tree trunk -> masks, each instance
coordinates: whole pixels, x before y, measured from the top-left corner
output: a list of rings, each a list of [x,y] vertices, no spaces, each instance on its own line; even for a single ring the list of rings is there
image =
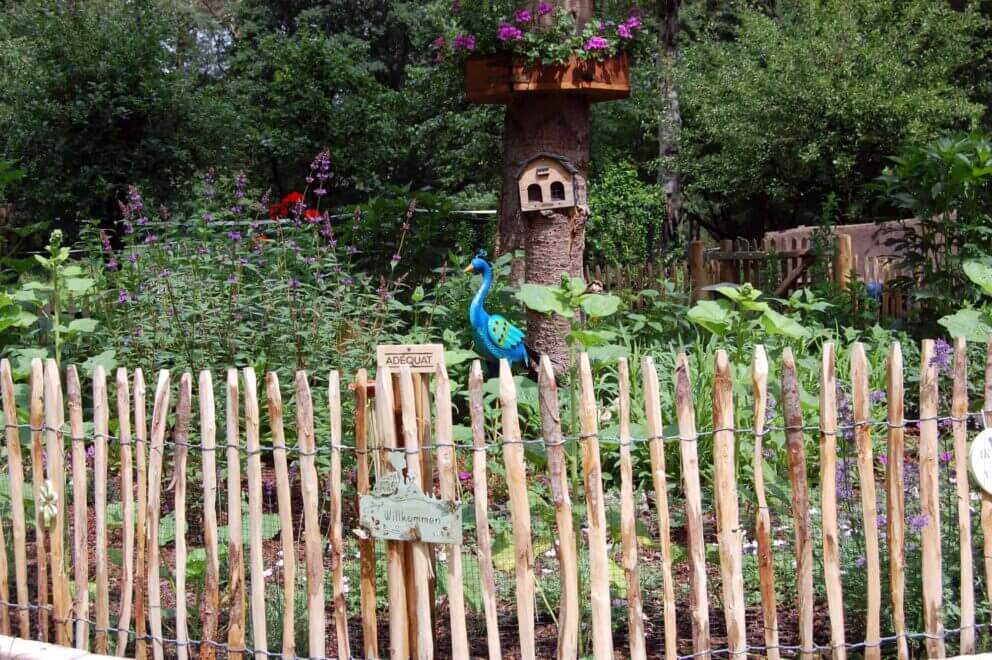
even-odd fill
[[[575,276],[582,276],[587,213],[586,186],[590,156],[591,115],[588,100],[581,96],[568,94],[527,94],[515,96],[507,107],[504,119],[502,185],[496,254],[525,250],[525,259],[515,261],[511,269],[511,281],[554,285],[559,283],[562,272]],[[515,172],[523,162],[541,152],[549,152],[569,160],[577,169],[577,208],[521,213]],[[564,319],[528,311],[527,340],[529,345],[550,358],[557,372],[568,367],[568,355],[565,336],[570,324]],[[559,0],[553,3],[572,12],[579,30],[592,16],[592,0]]]
[[[510,274],[514,282],[524,281],[541,284],[558,284],[563,271],[573,276],[582,276],[587,210],[586,185],[590,154],[590,114],[588,101],[581,96],[564,94],[529,94],[514,98],[507,108],[504,129],[503,176],[498,254],[523,249],[526,255],[525,260],[515,262]],[[521,213],[516,171],[523,162],[541,152],[549,152],[569,160],[577,169],[577,208]],[[548,355],[557,370],[567,368],[568,360],[565,338],[569,325],[566,320],[528,311],[527,341],[535,350]]]
[[[662,109],[658,127],[659,153],[660,162],[658,176],[658,183],[666,194],[666,216],[662,238],[662,249],[666,249],[679,230],[681,223],[681,179],[675,161],[678,151],[678,145],[681,126],[681,117],[678,96],[674,81],[674,70],[679,54],[678,40],[679,32],[679,10],[682,0],[657,0],[659,31],[658,65],[662,73],[659,93]]]

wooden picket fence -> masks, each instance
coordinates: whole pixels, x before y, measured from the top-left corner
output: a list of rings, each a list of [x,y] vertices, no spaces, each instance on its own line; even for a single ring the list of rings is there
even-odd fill
[[[524,458],[527,444],[544,447],[558,539],[556,551],[561,590],[553,655],[575,659],[585,638],[595,658],[699,657],[714,654],[811,657],[820,653],[909,656],[911,643],[924,643],[928,657],[943,657],[950,637],[961,654],[975,652],[977,632],[990,626],[976,621],[972,529],[966,459],[968,420],[992,421],[992,342],[988,345],[983,410],[969,413],[965,343],[956,343],[950,416],[940,417],[934,341],[922,342],[918,421],[905,416],[902,352],[894,343],[887,362],[887,420],[870,419],[869,365],[861,344],[850,347],[853,424],[845,429],[838,421],[835,346],[822,346],[818,425],[803,422],[795,355],[787,348],[781,356],[781,406],[788,457],[797,582],[798,644],[782,643],[771,530],[764,466],[769,364],[763,347],[755,347],[750,377],[755,426],[737,429],[732,368],[724,350],[715,354],[711,431],[698,431],[688,358],[678,355],[672,377],[676,432],[665,432],[659,374],[651,356],[640,362],[646,437],[633,438],[630,367],[623,358],[617,363],[619,435],[604,437],[589,358],[578,359],[579,434],[563,434],[558,389],[548,361],[542,362],[538,387],[542,438],[522,437],[516,386],[505,361],[498,378],[501,421],[496,442],[487,437],[482,367],[473,363],[467,385],[472,443],[453,442],[451,382],[443,365],[434,373],[433,397],[424,375],[379,371],[373,386],[361,370],[353,382],[357,408],[350,443],[344,442],[339,372],[330,371],[326,396],[327,436],[316,438],[310,377],[300,370],[294,385],[296,444],[286,444],[280,383],[273,372],[265,377],[270,442],[263,446],[255,371],[229,369],[224,387],[225,438],[219,444],[213,378],[206,370],[198,377],[198,441],[193,442],[194,393],[191,373],[179,376],[174,408],[172,373],[158,372],[149,433],[143,372],[116,371],[117,435],[110,436],[107,376],[98,365],[92,376],[92,434],[84,424],[83,387],[75,366],[62,373],[53,360],[32,362],[27,417],[19,416],[10,363],[0,362],[12,526],[12,548],[0,530],[0,633],[141,658],[296,657],[296,559],[302,564],[309,657],[467,658],[473,655],[538,657],[536,596],[535,562],[528,483],[540,475]],[[403,452],[408,476],[432,493],[436,474],[443,499],[459,498],[456,451],[470,456],[485,634],[469,636],[461,550],[413,542],[386,541],[385,566],[389,606],[377,608],[377,577],[383,571],[371,538],[360,538],[360,608],[349,612],[345,600],[342,452],[354,453],[358,495],[369,493],[373,474],[390,470],[387,453]],[[846,638],[837,494],[838,435],[846,430],[854,433],[864,528],[867,612],[863,640]],[[921,502],[923,631],[910,632],[904,615],[906,582],[918,578],[905,565],[906,534],[904,476],[908,425],[917,423]],[[662,570],[659,593],[642,591],[633,481],[633,448],[643,442],[648,448]],[[502,460],[512,521],[515,618],[499,610],[492,545],[489,458]],[[278,502],[279,545],[283,551],[281,648],[269,648],[263,524],[263,454],[273,462]],[[615,441],[619,448],[621,529],[619,553],[626,590],[626,618],[620,622],[611,602],[610,550],[600,444]],[[872,435],[884,425],[888,460],[885,470],[887,550],[893,628],[883,638],[881,558]],[[952,617],[944,613],[940,516],[957,516],[961,598]],[[938,422],[953,423],[957,511],[941,511],[938,488]],[[199,602],[187,593],[190,498],[202,515],[202,544],[206,558],[205,590]],[[706,544],[714,513],[725,647],[713,643]],[[677,601],[671,512],[684,507],[688,607]],[[170,490],[175,523],[171,547],[172,605],[166,613],[162,585],[161,514]],[[121,568],[110,590],[108,490],[121,493]],[[816,643],[813,551],[819,544],[829,622],[829,643]],[[754,520],[741,520],[736,466],[752,459],[757,506]],[[992,601],[992,498],[983,493],[980,525],[984,546],[985,588]],[[714,512],[704,509],[698,439],[712,438]],[[758,548],[759,584],[744,584],[742,529],[753,525]],[[219,536],[217,454],[227,455],[227,529]],[[760,590],[761,638],[748,638],[745,588]],[[818,462],[822,535],[814,539],[808,467]],[[649,648],[645,627],[646,604],[658,602],[663,642]],[[566,450],[581,447],[581,493],[570,491]],[[682,482],[670,494],[665,446],[677,447]],[[201,459],[202,492],[190,494],[188,462],[192,451]],[[31,493],[25,492],[22,430],[29,436]],[[108,444],[119,445],[120,473],[108,475]],[[736,457],[741,434],[754,436],[753,457]],[[445,615],[437,600],[435,571],[446,573]],[[328,457],[327,488],[320,487],[316,456]],[[806,437],[819,435],[819,457],[808,462]],[[587,557],[587,603],[579,589],[582,553]],[[692,638],[680,647],[678,619],[688,619]],[[8,587],[7,556],[14,557],[15,598]],[[299,491],[287,465],[289,454],[299,461]],[[574,518],[573,496],[584,498],[584,521]],[[226,550],[226,588],[222,593],[221,546]],[[89,604],[91,565],[95,566],[95,600]],[[35,520],[26,520],[25,501],[35,502]],[[193,604],[199,638],[190,635]],[[248,508],[242,513],[240,493],[247,487]],[[72,458],[71,483],[66,480],[66,456]],[[379,638],[383,615],[389,631]],[[163,479],[171,460],[171,484]],[[246,479],[239,471],[247,454]],[[436,632],[448,628],[443,644]]]

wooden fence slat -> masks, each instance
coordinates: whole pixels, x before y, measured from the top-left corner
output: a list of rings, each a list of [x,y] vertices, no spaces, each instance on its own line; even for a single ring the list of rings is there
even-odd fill
[[[568,465],[561,428],[558,392],[552,365],[547,355],[541,357],[538,387],[542,432],[547,455],[552,503],[554,507],[559,543],[557,551],[559,563],[560,597],[558,621],[558,640],[557,659],[562,660],[572,660],[578,656],[578,633],[580,613],[578,587],[578,557],[567,471]]]
[[[247,468],[249,524],[250,594],[250,607],[252,630],[252,644],[256,660],[266,660],[268,648],[266,630],[264,560],[263,549],[261,451],[260,448],[260,420],[257,393],[257,384],[254,370],[248,367],[243,369]]]
[[[217,455],[215,406],[212,375],[209,370],[202,370],[199,375],[198,386],[201,450],[201,461],[203,476],[203,541],[206,560],[204,594],[202,609],[202,631],[203,639],[208,642],[219,642],[218,636],[220,597],[220,582],[217,513],[216,507],[217,497]],[[200,645],[199,652],[200,660],[214,660],[216,656],[216,649],[211,643]]]
[[[486,441],[484,407],[482,386],[484,381],[480,360],[475,360],[472,364],[469,377],[469,396],[471,425],[473,440],[473,495],[476,519],[477,542],[479,555],[480,578],[483,606],[486,621],[487,641],[490,660],[498,660],[502,658],[498,621],[495,585],[495,574],[492,557],[490,529],[488,519],[487,445]]]
[[[735,420],[729,359],[724,349],[716,353],[713,389],[713,418],[715,430],[713,452],[718,545],[720,557],[722,590],[729,648],[732,656],[744,655],[747,647],[742,566],[743,562],[736,475],[735,438],[734,430]]]
[[[95,653],[108,654],[109,602],[109,584],[107,538],[107,495],[109,411],[106,377],[103,367],[97,364],[93,373],[93,425],[95,450],[94,465],[95,572],[96,587],[95,606]]]
[[[394,660],[406,660],[409,656],[409,644],[406,583],[404,573],[404,551],[402,541],[386,541],[387,580],[389,607],[389,645],[390,657]],[[379,445],[384,452],[383,471],[392,471],[389,455],[397,446],[395,425],[393,413],[393,398],[392,379],[390,374],[385,368],[378,368],[375,391],[376,427],[379,437]]]
[[[283,595],[282,632],[282,653],[285,658],[295,657],[295,605],[296,557],[293,531],[292,504],[288,470],[288,464],[283,421],[283,408],[278,374],[269,371],[266,375],[266,392],[273,451],[273,461],[276,477],[276,487],[280,528],[280,535],[282,558]]]
[[[10,602],[9,579],[9,567],[7,558],[9,551],[2,524],[0,524],[0,602],[0,635],[6,636],[10,636],[10,615],[8,603]]]
[[[658,522],[659,540],[662,559],[665,656],[666,660],[677,660],[677,631],[674,588],[672,569],[672,552],[670,528],[670,516],[667,495],[667,483],[661,410],[660,388],[656,368],[653,358],[646,356],[642,358],[641,366],[645,405],[645,414],[649,443],[649,449],[652,477],[652,483],[655,493]]]
[[[987,597],[992,602],[992,496],[981,490],[981,509],[980,518],[983,535],[983,545],[984,567]],[[992,428],[992,337],[990,337],[986,346],[985,378],[983,404],[983,420],[985,428]]]
[[[960,655],[975,654],[975,598],[972,537],[971,533],[970,496],[968,473],[968,449],[967,428],[968,416],[967,345],[964,337],[958,337],[955,342],[953,368],[952,406],[955,468],[958,504],[957,508],[959,533],[960,571]]]
[[[7,449],[7,463],[11,496],[15,574],[18,609],[17,614],[20,637],[27,638],[30,634],[30,626],[29,611],[26,606],[30,602],[27,577],[26,518],[24,507],[24,472],[14,388],[9,360],[3,359],[0,363],[0,385],[2,389],[3,409],[6,421],[5,437]]]
[[[436,429],[435,438],[438,446],[437,457],[441,499],[460,502],[456,460],[454,448],[451,393],[451,386],[447,371],[443,363],[439,363],[436,369],[435,379]],[[469,647],[467,627],[465,616],[464,583],[461,545],[452,545],[447,548],[447,579],[451,628],[451,658],[469,657]]]
[[[146,533],[148,476],[147,461],[148,433],[145,402],[146,388],[142,370],[135,369],[133,376],[134,421],[135,445],[135,465],[137,474],[136,531],[136,562],[134,608],[136,637],[135,648],[135,660],[147,660],[147,644],[144,638],[146,630],[145,614],[146,574]]]
[[[175,445],[174,452],[174,505],[175,537],[174,541],[175,557],[175,599],[176,653],[178,660],[187,660],[189,656],[189,636],[187,616],[186,564],[187,560],[186,529],[186,492],[187,484],[186,473],[192,409],[192,385],[190,372],[181,374],[177,397],[173,437]]]
[[[835,361],[835,350],[833,342],[826,342],[822,350],[820,393],[820,468],[824,577],[831,628],[831,643],[835,660],[843,660],[846,656],[844,622],[844,608],[842,592],[836,486],[837,428],[837,415]]]
[[[338,656],[342,658],[351,658],[345,597],[343,588],[344,568],[344,542],[342,522],[342,498],[341,465],[342,423],[340,389],[340,380],[338,371],[332,370],[329,375],[328,397],[330,420],[331,470],[330,479],[331,554],[332,590],[334,601],[334,614]]]
[[[517,394],[509,364],[506,360],[500,360],[499,388],[502,411],[503,453],[510,504],[514,543],[516,585],[516,603],[520,644],[520,655],[523,660],[535,660],[535,579],[533,569],[533,554],[531,536],[531,524],[525,462],[517,409]]]
[[[59,367],[54,359],[46,359],[44,368],[45,386],[45,415],[47,430],[47,459],[48,480],[54,490],[56,505],[56,514],[50,526],[53,606],[56,640],[59,645],[68,646],[72,639],[71,605],[72,599],[65,559],[65,456],[64,433],[65,412]]]
[[[416,624],[416,657],[423,659],[433,658],[434,637],[431,616],[431,603],[429,581],[430,563],[427,544],[417,541],[411,542],[413,580],[414,594],[408,594],[408,602],[413,602],[417,611]],[[407,478],[423,490],[425,481],[419,447],[415,395],[412,374],[408,365],[402,365],[399,376],[402,417],[402,429],[407,470]]]
[[[302,496],[303,500],[306,580],[308,615],[308,643],[310,655],[325,655],[326,646],[323,552],[319,522],[319,488],[315,462],[316,446],[311,392],[306,373],[301,370],[296,373],[296,398],[297,444],[300,454]]]
[[[942,598],[942,562],[940,540],[940,513],[938,459],[938,380],[937,367],[933,360],[934,342],[928,339],[923,341],[921,351],[920,382],[920,418],[919,457],[921,514],[927,519],[921,533],[923,612],[924,629],[928,636],[926,645],[928,656],[932,658],[944,657],[945,651],[943,638],[944,630],[941,618]]]
[[[795,360],[791,348],[786,347],[783,352],[782,386],[784,419],[786,430],[786,442],[790,473],[792,517],[795,522],[795,547],[798,590],[799,637],[803,660],[810,660],[813,656],[814,639],[813,634],[814,597],[813,584],[813,545],[803,422]]]
[[[32,501],[36,503],[41,501],[41,494],[45,479],[42,437],[45,422],[44,411],[44,376],[42,359],[34,358],[31,362],[30,393],[30,409],[32,472]],[[49,621],[48,562],[46,551],[48,536],[44,522],[41,507],[35,505],[36,589],[37,597],[35,602],[38,606],[38,641],[49,642]]]
[[[232,649],[244,649],[246,645],[245,580],[243,541],[243,525],[241,501],[242,488],[240,450],[240,385],[237,370],[231,367],[227,371],[225,424],[226,428],[227,464],[228,563],[229,573],[228,601],[230,605],[227,644]],[[244,655],[240,652],[228,650],[228,655],[234,660],[240,660]]]
[[[880,639],[881,635],[881,574],[874,461],[870,423],[871,417],[869,377],[869,367],[863,344],[857,341],[853,346],[850,360],[853,403],[854,432],[858,457],[859,485],[861,497],[864,531],[865,555],[867,572],[866,631],[864,655],[867,660],[876,660],[881,657]]]
[[[633,471],[631,451],[632,439],[630,427],[630,384],[629,367],[626,358],[619,358],[618,363],[620,431],[619,435],[620,451],[621,489],[621,523],[622,561],[627,589],[628,633],[630,642],[629,657],[633,660],[646,660],[646,650],[637,543],[633,480]]]
[[[580,353],[579,358],[580,400],[579,416],[580,420],[583,478],[585,492],[589,548],[591,615],[592,621],[593,653],[598,658],[612,658],[612,632],[609,572],[609,558],[606,546],[607,533],[598,429],[598,414],[588,353]]]
[[[378,631],[376,607],[376,568],[375,541],[371,538],[359,538],[358,542],[360,559],[360,595],[363,645],[363,659],[372,660],[379,657],[378,642]],[[357,498],[370,494],[369,449],[367,430],[368,376],[363,368],[356,373],[355,390],[356,397],[355,412],[355,436],[357,479]]]
[[[759,344],[754,347],[751,372],[752,378],[754,432],[753,471],[753,479],[757,502],[755,526],[755,534],[757,545],[759,573],[759,586],[761,597],[765,651],[768,660],[780,660],[777,609],[774,575],[773,548],[771,538],[771,525],[769,508],[767,503],[764,484],[764,441],[767,406],[767,390],[768,364],[764,346]]]
[[[903,360],[900,343],[894,341],[890,347],[887,365],[887,418],[888,422],[886,483],[887,493],[887,536],[888,540],[893,629],[897,637],[897,651],[899,660],[909,660],[908,642],[905,637],[905,614],[904,605],[905,583],[904,528],[905,506],[904,473],[904,405]]]
[[[676,410],[680,439],[680,448],[683,484],[685,492],[686,523],[688,534],[690,578],[690,587],[689,591],[692,622],[693,654],[709,657],[709,614],[702,513],[702,502],[700,482],[695,415],[688,362],[684,352],[677,356],[675,375],[676,399]]]
[[[123,560],[118,627],[117,644],[115,654],[120,657],[124,656],[127,649],[131,617],[133,606],[134,582],[134,513],[133,440],[131,426],[130,392],[126,369],[120,367],[116,373],[116,385],[120,454],[120,458],[123,537]]]
[[[147,535],[146,541],[147,559],[147,581],[149,626],[151,637],[152,654],[155,660],[164,660],[160,573],[160,558],[159,537],[162,469],[164,454],[164,442],[170,398],[170,381],[169,370],[160,370],[154,397],[149,455],[147,515],[146,513]]]
[[[75,628],[75,647],[82,650],[89,650],[89,594],[88,557],[89,543],[88,534],[87,477],[86,452],[82,402],[81,385],[76,367],[71,365],[67,370],[67,393],[72,451],[73,499],[73,544],[74,592],[73,606],[76,619]]]

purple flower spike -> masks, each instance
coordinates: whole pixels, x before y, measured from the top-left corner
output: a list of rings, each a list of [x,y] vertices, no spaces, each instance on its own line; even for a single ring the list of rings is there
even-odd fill
[[[119,291],[118,302],[119,304],[123,304],[131,302],[132,298],[130,292],[126,289],[122,289]]]
[[[294,278],[290,278],[290,279],[288,283],[289,288],[295,290],[295,289],[299,289],[301,286],[301,282],[298,280]]]

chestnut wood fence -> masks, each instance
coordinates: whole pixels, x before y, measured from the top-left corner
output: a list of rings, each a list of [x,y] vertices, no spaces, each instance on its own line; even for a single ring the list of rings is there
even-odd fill
[[[735,383],[726,352],[715,354],[712,391],[694,391],[687,356],[676,357],[667,393],[651,356],[639,363],[640,383],[633,383],[623,358],[609,373],[616,378],[617,435],[602,433],[603,409],[586,354],[578,357],[578,434],[563,434],[561,398],[547,361],[542,362],[538,390],[540,438],[525,438],[518,409],[520,392],[505,362],[498,378],[499,428],[487,428],[482,368],[473,363],[466,388],[472,441],[454,442],[452,384],[443,366],[433,376],[433,393],[424,375],[379,372],[373,386],[361,370],[353,381],[357,413],[344,436],[340,374],[332,370],[315,407],[325,429],[318,437],[310,375],[297,372],[292,396],[295,442],[287,442],[281,389],[275,373],[264,378],[268,425],[264,446],[258,385],[253,369],[229,370],[218,402],[210,372],[178,376],[160,370],[149,399],[142,370],[117,372],[111,400],[105,372],[97,365],[91,380],[92,419],[84,421],[84,388],[76,368],[34,360],[28,383],[16,386],[8,360],[0,361],[0,391],[6,423],[6,453],[1,472],[8,478],[10,519],[0,530],[0,633],[139,658],[394,657],[578,657],[685,658],[718,655],[810,658],[819,654],[909,657],[912,647],[939,658],[949,650],[970,654],[990,621],[976,621],[976,600],[992,599],[992,499],[982,493],[980,516],[972,517],[966,460],[968,427],[992,421],[992,343],[988,346],[983,403],[969,413],[966,345],[958,341],[951,367],[950,413],[941,414],[934,341],[921,344],[918,417],[906,418],[902,353],[898,343],[889,349],[886,372],[887,417],[871,418],[868,362],[862,344],[850,346],[850,374],[836,374],[834,344],[822,350],[818,421],[805,420],[794,353],[781,354],[777,403],[769,395],[769,363],[763,347],[756,347],[747,383]],[[383,555],[367,535],[359,534],[357,556],[347,553],[343,509],[354,510],[354,493],[342,488],[342,453],[354,459],[356,493],[365,494],[391,452],[403,452],[408,477],[447,499],[460,499],[461,482],[472,481],[475,529],[462,548],[388,541]],[[838,441],[853,436],[863,529],[866,619],[852,625],[840,555],[847,538],[838,530]],[[788,463],[792,547],[776,552],[766,488],[765,437],[783,433]],[[906,567],[906,470],[919,471],[922,565]],[[550,488],[557,545],[542,544],[533,532],[529,491],[539,478]],[[645,590],[640,573],[648,557],[637,524],[645,506],[653,510],[660,581]],[[955,505],[941,507],[938,429],[952,426]],[[510,564],[499,569],[492,537],[496,511],[511,518]],[[603,451],[616,449],[620,479],[618,496],[603,485]],[[757,545],[758,579],[744,579],[744,531],[752,528]],[[905,619],[907,584],[919,588],[924,612],[921,629]],[[885,438],[884,511],[878,508],[874,438]],[[649,471],[654,497],[635,500],[635,453]],[[551,563],[561,589],[553,609],[537,580]],[[358,560],[359,606],[348,607],[344,568]],[[478,567],[479,615],[468,612],[467,561]],[[263,538],[269,490],[275,491],[278,541]],[[838,379],[848,382],[853,413],[850,423],[838,419]],[[737,480],[743,469],[751,470],[757,507],[744,507]],[[189,593],[191,546],[201,556],[203,591]],[[620,543],[612,545],[606,498],[619,498]],[[746,388],[754,426],[737,428],[741,388]],[[784,580],[796,583],[794,602],[777,602]],[[794,569],[776,571],[775,552],[793,556]],[[283,559],[275,579],[266,568],[275,546]],[[643,434],[634,434],[633,406],[643,408]],[[695,403],[702,397],[713,420],[697,420]],[[512,586],[497,588],[496,572],[512,573]],[[577,481],[568,474],[573,449],[581,466]],[[543,468],[524,458],[533,449],[544,453]],[[662,420],[663,401],[674,402],[674,420]],[[984,581],[975,578],[975,554],[984,558]],[[952,560],[959,569],[951,581],[941,563]],[[27,410],[18,409],[17,394],[26,384]],[[283,603],[278,617],[265,617],[274,600]],[[226,480],[226,512],[219,509],[218,494]],[[120,526],[107,533],[112,504]],[[941,533],[953,529],[950,558]],[[119,469],[108,470],[110,449],[118,455]],[[818,497],[808,475],[819,466]],[[891,611],[891,626],[882,627],[881,610]],[[766,423],[773,408],[785,423]],[[747,437],[752,454],[737,455]],[[9,584],[8,556],[13,560],[14,585]],[[814,555],[822,566],[816,589]],[[109,434],[112,407],[118,432]],[[682,521],[676,544],[672,520]],[[622,590],[623,608],[610,601]],[[959,598],[945,603],[945,587]],[[502,473],[497,491],[491,470]],[[225,434],[216,438],[221,413]]]

